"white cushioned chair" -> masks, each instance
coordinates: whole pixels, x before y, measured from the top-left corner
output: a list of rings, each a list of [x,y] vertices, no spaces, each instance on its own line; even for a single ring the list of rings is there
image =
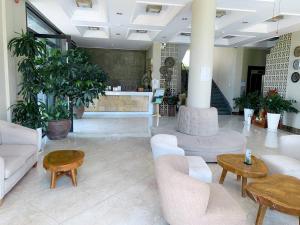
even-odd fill
[[[236,131],[228,129],[220,129],[218,122],[218,112],[216,108],[203,109],[181,106],[179,110],[176,127],[162,127],[152,128],[152,135],[161,134],[168,134],[176,136],[178,141],[178,147],[184,149],[185,155],[194,156],[200,156],[207,162],[217,162],[217,155],[229,153],[233,154],[236,153],[244,153],[246,146],[246,138],[240,133]]]
[[[38,156],[38,136],[37,131],[14,124],[3,121],[0,121],[0,203],[2,202],[3,198],[14,186],[37,162]]]
[[[279,153],[281,154],[273,155],[263,155],[262,158],[263,160],[267,165],[271,174],[275,174],[276,173],[288,175],[296,177],[300,180],[300,135],[286,135],[288,136],[284,136],[280,137],[279,146]]]
[[[159,134],[152,137],[150,143],[151,141],[151,145],[153,157],[154,161],[155,160],[162,156],[167,155],[177,155],[184,156],[185,154],[184,150],[178,147],[177,144],[177,140],[176,136],[164,134]],[[189,169],[189,175],[194,178],[204,182],[211,183],[212,181],[212,173],[210,169],[202,157],[198,156],[189,156],[185,157],[187,158]]]
[[[237,203],[227,192],[224,187],[218,184],[209,184],[195,179],[188,175],[188,162],[186,156],[166,155],[158,158],[155,162],[156,177],[159,191],[161,206],[165,220],[171,225],[246,225],[246,214]]]

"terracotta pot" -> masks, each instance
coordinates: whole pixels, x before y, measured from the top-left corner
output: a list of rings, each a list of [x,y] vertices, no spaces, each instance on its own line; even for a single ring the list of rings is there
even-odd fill
[[[51,140],[58,140],[66,138],[70,130],[71,126],[71,120],[65,119],[66,120],[49,121],[48,124],[47,137]]]
[[[81,107],[73,107],[73,109],[76,119],[81,119],[83,116],[85,109],[85,107],[83,106],[79,106]]]

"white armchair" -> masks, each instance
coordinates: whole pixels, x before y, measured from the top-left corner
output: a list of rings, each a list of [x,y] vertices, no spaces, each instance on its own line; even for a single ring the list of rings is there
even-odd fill
[[[300,135],[290,135],[286,136],[282,136],[280,139],[279,146],[279,153],[281,154],[273,155],[263,155],[262,158],[269,168],[270,173],[273,174],[277,173],[282,174],[288,175],[296,177],[300,180]]]
[[[164,134],[159,134],[152,137],[150,142],[151,142],[152,153],[153,155],[153,159],[156,160],[162,156],[169,155],[174,155],[183,156],[185,155],[185,151],[177,145],[177,137],[172,135]],[[210,169],[202,157],[198,156],[186,156],[187,162],[188,160],[189,170],[189,176],[190,176],[196,179],[207,183],[211,183],[212,181],[212,173]]]
[[[3,121],[0,120],[0,204],[4,197],[14,186],[32,167],[36,165],[38,157],[38,136],[37,131],[14,124]]]

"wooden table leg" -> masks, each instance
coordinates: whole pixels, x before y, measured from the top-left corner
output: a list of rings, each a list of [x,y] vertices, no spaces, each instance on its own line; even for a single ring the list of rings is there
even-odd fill
[[[71,176],[72,182],[74,186],[77,186],[77,175],[76,177],[77,172],[76,174],[76,169],[72,169],[74,170],[71,170]]]
[[[241,180],[241,176],[239,175],[237,175],[237,181],[240,181]]]
[[[223,184],[227,173],[227,170],[223,168],[223,169],[219,182],[219,184]]]
[[[266,213],[267,207],[263,205],[259,205],[259,208],[257,216],[255,225],[262,225],[263,223],[264,217]]]
[[[242,178],[242,197],[246,197],[246,192],[247,178],[243,177]]]
[[[56,187],[56,179],[57,175],[56,177],[56,172],[51,172],[51,183],[50,188],[53,189]]]

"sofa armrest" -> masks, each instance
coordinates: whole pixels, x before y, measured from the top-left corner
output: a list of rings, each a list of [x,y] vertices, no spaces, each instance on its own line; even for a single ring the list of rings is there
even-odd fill
[[[0,202],[2,198],[3,200],[4,194],[4,174],[5,170],[3,169],[5,169],[4,160],[1,156],[0,159]]]
[[[10,144],[33,145],[38,146],[38,134],[36,130],[31,129],[18,125],[11,123],[6,122],[4,121],[0,121],[0,132],[1,140],[2,144]]]

